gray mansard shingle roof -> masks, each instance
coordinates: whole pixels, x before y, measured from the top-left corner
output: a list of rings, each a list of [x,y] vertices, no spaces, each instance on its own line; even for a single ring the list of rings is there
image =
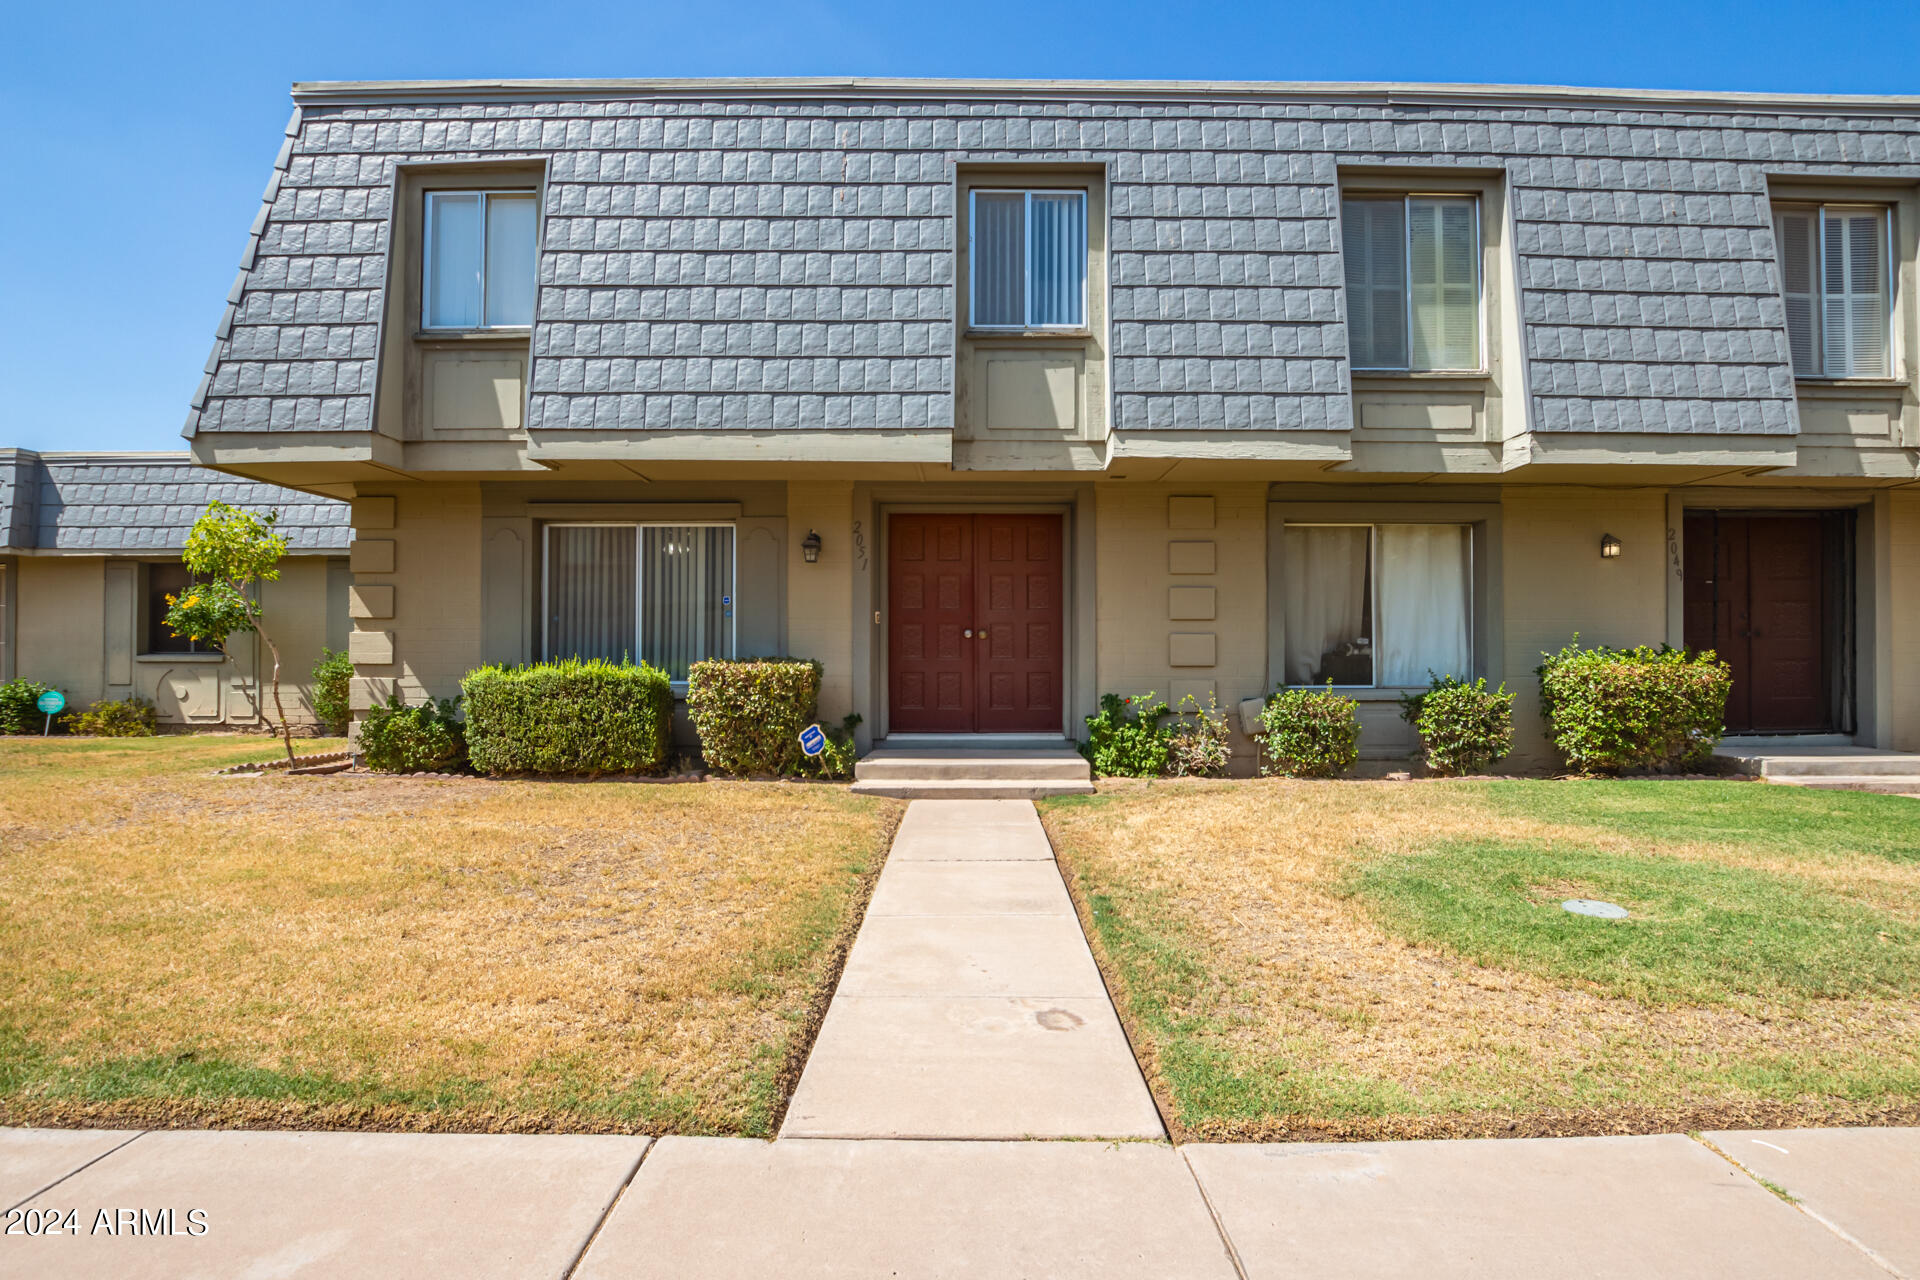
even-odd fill
[[[178,554],[196,517],[215,499],[240,507],[281,512],[276,528],[288,535],[290,551],[297,553],[345,552],[350,536],[347,505],[341,502],[211,471],[193,464],[186,454],[35,453],[27,450],[0,450],[0,528],[7,536],[0,551],[55,551],[104,554]]]
[[[1109,179],[1112,385],[1118,430],[1312,430],[1350,427],[1336,180],[1341,165],[1411,165],[1504,172],[1511,203],[1531,424],[1537,431],[1791,434],[1797,424],[1766,192],[1770,173],[1920,179],[1920,100],[1777,100],[1404,87],[653,84],[313,88],[302,92],[187,431],[369,430],[395,163],[543,157],[548,184],[529,415],[532,430],[943,428],[951,425],[954,331],[953,165],[970,161],[1103,162]]]

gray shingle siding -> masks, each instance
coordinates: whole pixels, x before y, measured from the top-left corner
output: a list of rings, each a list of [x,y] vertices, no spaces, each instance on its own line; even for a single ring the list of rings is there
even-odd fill
[[[1339,166],[1393,164],[1504,171],[1511,202],[1532,424],[1537,430],[1788,434],[1797,421],[1765,193],[1768,172],[1920,179],[1920,117],[1889,111],[1844,115],[1594,106],[1176,101],[661,98],[307,106],[299,116],[190,431],[369,429],[395,162],[543,157],[549,181],[529,415],[533,430],[949,428],[952,418],[954,322],[953,166],[956,161],[1102,162],[1109,170],[1112,387],[1118,429],[1340,430],[1350,425],[1336,183]]]
[[[0,503],[11,503],[6,550],[50,550],[107,554],[179,553],[194,521],[214,499],[254,510],[281,512],[276,528],[288,536],[290,552],[345,552],[350,538],[346,503],[205,470],[181,455],[134,459],[115,455],[39,455],[17,450],[12,469],[0,454]]]

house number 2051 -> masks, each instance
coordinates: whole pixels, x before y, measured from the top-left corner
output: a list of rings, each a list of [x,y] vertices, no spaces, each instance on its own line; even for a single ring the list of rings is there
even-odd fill
[[[857,570],[865,570],[868,566],[868,558],[862,522],[854,521],[852,529],[852,540]]]

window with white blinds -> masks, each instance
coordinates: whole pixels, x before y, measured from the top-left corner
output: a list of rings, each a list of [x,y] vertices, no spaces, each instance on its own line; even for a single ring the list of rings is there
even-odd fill
[[[970,274],[969,326],[984,329],[1075,329],[1086,327],[1088,254],[1087,195],[1084,191],[1036,190],[976,190],[971,193],[968,230]]]
[[[538,212],[538,197],[532,192],[443,191],[426,194],[423,281],[423,327],[430,329],[462,329],[530,326],[533,318]]]
[[[644,661],[665,671],[673,681],[686,681],[690,664],[703,659],[735,657],[735,529],[729,524],[550,524],[545,529],[545,588],[544,649],[546,657]]]
[[[1890,374],[1889,325],[1891,294],[1886,211],[1874,207],[1824,205],[1776,208],[1774,220],[1792,362],[1796,375],[1815,377],[1884,377]]]
[[[1400,196],[1387,198],[1351,198],[1342,201],[1342,226],[1351,359],[1356,370],[1428,371],[1481,369],[1480,246],[1477,200],[1471,197]]]

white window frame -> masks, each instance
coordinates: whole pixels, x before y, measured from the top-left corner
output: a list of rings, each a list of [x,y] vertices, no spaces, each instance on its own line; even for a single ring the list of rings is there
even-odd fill
[[[1361,190],[1343,191],[1339,195],[1341,202],[1384,202],[1399,199],[1402,203],[1403,323],[1408,363],[1397,366],[1353,366],[1354,373],[1411,374],[1485,374],[1489,361],[1487,324],[1485,251],[1481,195],[1473,191],[1411,191],[1398,193]],[[1413,340],[1413,286],[1411,270],[1412,227],[1411,205],[1414,200],[1471,202],[1473,210],[1474,271],[1478,364],[1470,367],[1450,368],[1414,368],[1412,364]],[[1342,231],[1342,248],[1344,257],[1344,225]]]
[[[1899,274],[1892,206],[1857,200],[1818,201],[1785,199],[1770,205],[1769,212],[1818,212],[1814,260],[1812,313],[1816,329],[1812,346],[1821,367],[1814,373],[1793,372],[1796,380],[1843,383],[1854,381],[1880,382],[1899,378],[1895,357],[1894,319],[1898,313],[1896,296]],[[1829,209],[1841,213],[1871,212],[1879,217],[1883,242],[1883,264],[1887,275],[1883,282],[1885,351],[1887,374],[1837,374],[1827,371],[1825,302],[1826,296],[1827,222]],[[1780,276],[1783,302],[1785,298],[1785,271],[1780,244],[1776,243],[1776,268]],[[1791,347],[1789,343],[1789,363],[1791,367]]]
[[[641,530],[648,528],[725,528],[733,530],[728,575],[732,585],[731,603],[726,606],[728,648],[738,657],[738,616],[739,610],[738,551],[739,538],[737,522],[728,520],[640,521],[603,520],[599,521],[548,521],[543,525],[541,543],[541,652],[543,661],[554,661],[550,638],[552,610],[550,595],[552,587],[550,530],[557,528],[619,528],[632,530],[635,544],[635,649],[641,649],[645,601],[645,568],[640,546]],[[670,684],[677,693],[685,693],[688,681],[671,680]],[[636,662],[649,661],[645,652],[634,652],[631,659]]]
[[[536,303],[538,294],[537,261],[542,223],[541,194],[536,188],[443,188],[425,192],[423,201],[420,323],[422,332],[445,333],[476,332],[529,332],[532,325],[490,325],[486,323],[488,310],[487,238],[489,222],[487,203],[492,196],[532,197],[535,209]],[[433,201],[442,196],[479,196],[478,259],[480,277],[479,324],[472,326],[432,325],[430,312],[433,289]]]
[[[1087,187],[975,187],[968,190],[968,268],[969,274],[968,329],[985,332],[1008,333],[1086,333],[1090,327],[1091,232],[1088,222],[1090,215],[1090,193]],[[977,254],[976,250],[977,198],[980,194],[1023,195],[1023,281],[1029,282],[1022,292],[1023,319],[1030,306],[1030,268],[1033,250],[1032,238],[1033,222],[1031,207],[1034,195],[1077,195],[1079,199],[1082,237],[1086,253],[1081,272],[1081,317],[1079,323],[1044,325],[1025,323],[1014,325],[990,325],[977,322]]]
[[[1380,619],[1378,539],[1380,524],[1411,525],[1429,525],[1465,529],[1467,536],[1467,554],[1465,615],[1467,628],[1467,652],[1477,669],[1479,661],[1475,590],[1477,578],[1477,540],[1475,527],[1472,521],[1437,520],[1336,521],[1286,521],[1282,530],[1297,528],[1366,528],[1368,532],[1368,605],[1370,614],[1373,680],[1367,684],[1334,684],[1334,689],[1394,690],[1419,689],[1421,685],[1381,685],[1379,678],[1379,638]],[[1312,688],[1325,686],[1285,684],[1282,670],[1283,688]],[[1454,673],[1461,679],[1474,679],[1479,673]],[[1280,616],[1286,625],[1284,605]]]

